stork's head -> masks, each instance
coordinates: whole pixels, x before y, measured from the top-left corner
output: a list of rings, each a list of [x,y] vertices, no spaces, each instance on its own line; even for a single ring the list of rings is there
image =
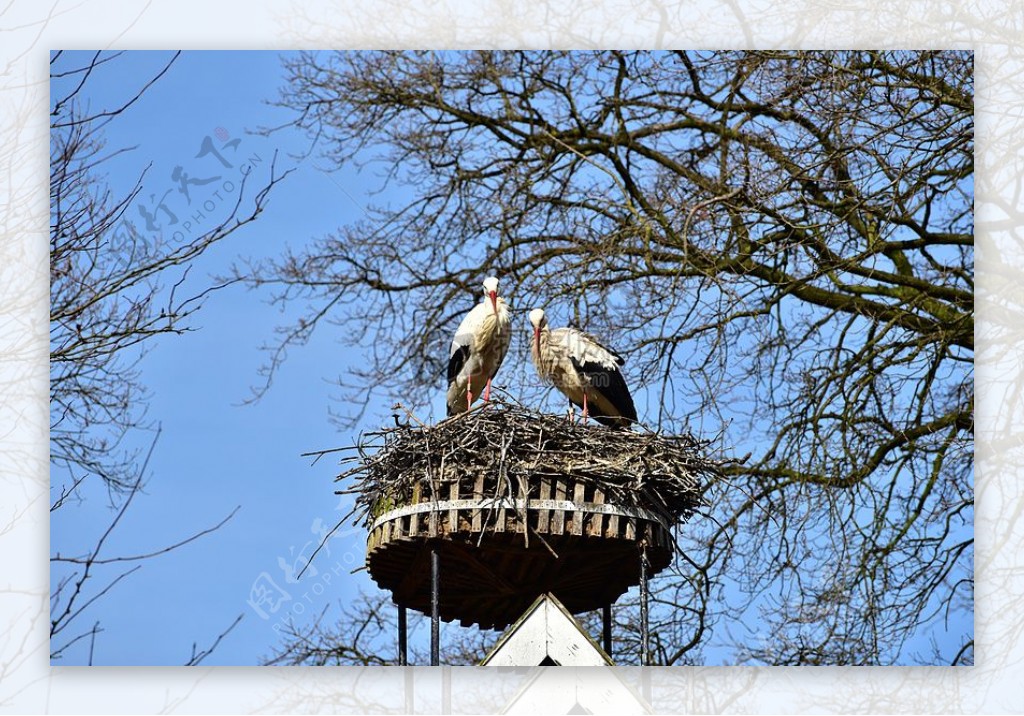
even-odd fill
[[[494,313],[498,313],[497,303],[498,293],[498,279],[492,276],[485,279],[483,283],[483,286],[485,297],[490,300]]]
[[[532,310],[529,314],[529,320],[533,327],[534,331],[534,340],[536,349],[539,355],[540,349],[540,337],[542,328],[546,326],[546,321],[544,309],[537,308]]]

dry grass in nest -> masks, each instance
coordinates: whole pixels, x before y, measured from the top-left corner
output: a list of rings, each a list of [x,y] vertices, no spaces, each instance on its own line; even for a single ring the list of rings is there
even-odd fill
[[[704,456],[707,444],[688,434],[673,436],[660,435],[637,427],[631,430],[609,428],[590,421],[588,425],[570,423],[565,415],[543,414],[503,400],[496,400],[432,425],[400,424],[396,416],[396,426],[364,434],[354,448],[358,453],[341,461],[349,466],[336,480],[355,478],[353,485],[336,493],[355,495],[355,507],[343,520],[368,526],[380,514],[412,502],[414,491],[428,499],[446,500],[452,480],[472,486],[483,472],[485,493],[489,497],[536,498],[540,477],[566,477],[603,490],[606,502],[654,511],[670,525],[684,521],[701,505],[703,488],[720,475],[720,464]]]

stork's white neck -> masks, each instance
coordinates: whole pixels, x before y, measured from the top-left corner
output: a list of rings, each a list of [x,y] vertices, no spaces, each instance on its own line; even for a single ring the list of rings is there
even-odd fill
[[[554,357],[551,353],[550,343],[551,333],[550,329],[546,321],[539,326],[534,328],[534,334],[531,338],[531,356],[539,372],[546,377],[550,375],[554,361]]]

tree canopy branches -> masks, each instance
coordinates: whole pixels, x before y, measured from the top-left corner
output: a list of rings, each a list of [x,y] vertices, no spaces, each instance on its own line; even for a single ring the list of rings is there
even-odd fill
[[[593,331],[615,331],[632,384],[645,386],[640,419],[666,428],[692,418],[721,433],[723,450],[753,454],[712,497],[711,519],[687,528],[679,541],[695,565],[659,586],[667,604],[688,604],[697,581],[716,591],[697,611],[663,609],[664,626],[705,635],[718,623],[755,622],[768,641],[728,643],[735,659],[763,663],[902,663],[906,643],[940,627],[945,613],[971,611],[973,513],[973,58],[966,52],[405,52],[304,54],[286,63],[289,79],[280,99],[330,160],[381,166],[386,202],[369,217],[276,262],[239,268],[236,278],[273,289],[277,300],[303,299],[311,308],[299,326],[284,326],[267,372],[271,376],[287,345],[306,340],[324,320],[345,323],[349,341],[367,347],[368,365],[346,379],[347,397],[365,403],[375,393],[425,398],[439,388],[447,340],[483,277],[498,274],[514,308],[552,307]],[[969,616],[948,650],[951,659],[971,637]]]
[[[128,492],[138,482],[138,454],[124,449],[124,436],[133,429],[147,426],[144,411],[145,391],[138,378],[137,361],[155,336],[189,331],[188,318],[200,307],[210,289],[194,296],[178,292],[193,261],[211,246],[261,215],[271,188],[283,177],[274,175],[243,205],[247,181],[243,178],[236,197],[228,201],[229,216],[205,231],[176,231],[164,221],[163,230],[130,218],[129,209],[145,209],[142,193],[147,171],[142,171],[133,187],[120,195],[111,189],[104,172],[112,159],[128,149],[107,150],[103,128],[129,108],[171,67],[178,54],[127,101],[112,109],[90,110],[87,98],[79,96],[87,80],[118,55],[97,53],[82,66],[56,52],[51,61],[51,78],[55,80],[51,101],[50,165],[50,347],[51,463],[77,473],[98,475],[112,490]],[[56,81],[63,77],[78,78],[69,86]]]

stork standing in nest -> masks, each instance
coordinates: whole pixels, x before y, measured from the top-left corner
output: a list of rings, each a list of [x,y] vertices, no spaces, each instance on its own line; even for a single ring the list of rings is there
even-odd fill
[[[483,282],[484,301],[469,312],[459,326],[452,344],[448,369],[447,412],[448,416],[468,410],[482,389],[484,401],[489,400],[492,379],[498,370],[510,344],[511,336],[511,322],[506,302],[498,296],[498,278],[490,277]]]
[[[535,309],[528,314],[534,334],[531,346],[531,354],[539,375],[552,383],[569,398],[570,402],[582,408],[584,423],[589,414],[601,423],[612,426],[626,426],[637,420],[636,408],[619,368],[626,362],[621,356],[600,344],[596,338],[576,328],[566,327],[550,330],[543,309]]]

